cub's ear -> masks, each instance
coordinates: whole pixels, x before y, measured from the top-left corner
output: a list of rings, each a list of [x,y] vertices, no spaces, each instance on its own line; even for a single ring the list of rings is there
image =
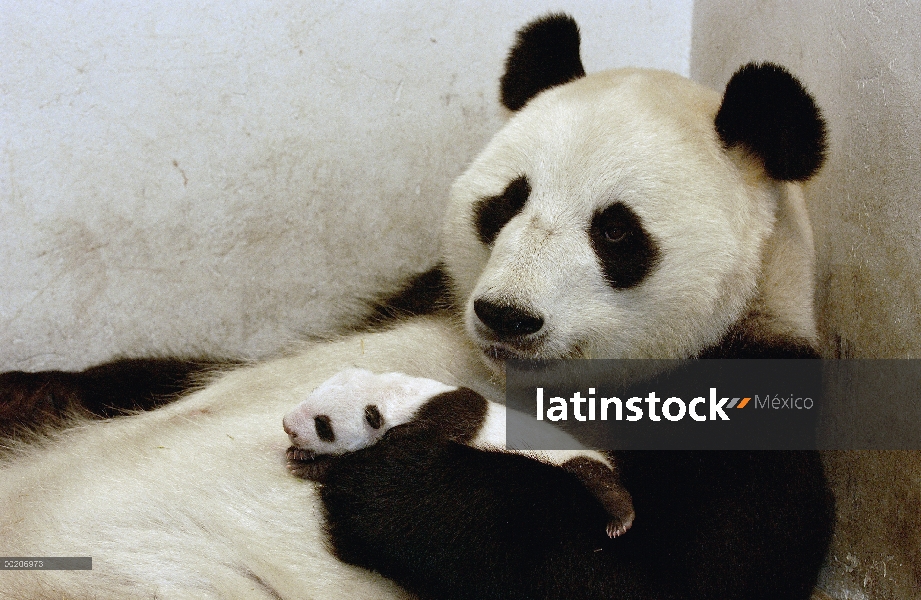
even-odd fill
[[[505,72],[500,81],[501,101],[508,109],[516,111],[523,107],[529,100],[544,90],[586,75],[579,54],[580,40],[578,26],[571,16],[563,14],[549,14],[530,23],[518,31],[515,44],[510,51],[505,64]]]
[[[749,63],[738,70],[727,84],[722,103],[715,119],[716,131],[726,148],[742,145],[761,160],[767,174],[774,179],[782,181],[805,181],[814,175],[821,167],[825,159],[826,145],[826,127],[820,112],[812,97],[798,80],[782,67],[771,63]]]

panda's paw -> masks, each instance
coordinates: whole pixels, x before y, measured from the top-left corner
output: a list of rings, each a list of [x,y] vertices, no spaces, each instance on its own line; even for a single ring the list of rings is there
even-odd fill
[[[292,446],[286,451],[287,468],[294,476],[320,483],[325,481],[327,472],[332,463],[335,458],[327,455],[316,455],[315,453]]]
[[[289,469],[296,474],[311,470],[303,464],[314,464],[319,457],[340,455],[373,445],[391,428],[409,422],[420,406],[432,397],[455,388],[433,380],[409,376],[401,373],[376,374],[363,369],[349,369],[340,372],[320,385],[303,401],[283,418],[283,427],[293,445],[288,453]]]
[[[635,513],[631,495],[620,483],[618,473],[608,465],[588,457],[581,456],[569,460],[562,464],[562,468],[575,475],[603,506],[608,514],[609,520],[605,530],[609,538],[615,538],[627,532],[633,524],[635,517]]]
[[[635,513],[632,506],[632,500],[628,497],[624,503],[624,498],[620,497],[618,498],[610,498],[606,505],[610,519],[606,527],[606,532],[609,538],[614,538],[624,534],[631,528],[635,517]]]

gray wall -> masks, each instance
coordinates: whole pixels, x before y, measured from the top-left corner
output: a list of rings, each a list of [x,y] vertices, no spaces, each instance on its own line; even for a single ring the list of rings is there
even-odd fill
[[[809,188],[809,208],[816,231],[818,262],[818,314],[826,357],[917,358],[921,353],[921,197],[921,36],[921,6],[917,3],[809,0],[795,3],[724,0],[699,0],[695,2],[691,67],[692,78],[721,88],[739,65],[751,60],[780,62],[802,79],[824,109],[831,133],[828,165]],[[826,464],[838,498],[839,522],[825,585],[838,598],[921,598],[921,459],[917,453],[840,452],[826,454]]]

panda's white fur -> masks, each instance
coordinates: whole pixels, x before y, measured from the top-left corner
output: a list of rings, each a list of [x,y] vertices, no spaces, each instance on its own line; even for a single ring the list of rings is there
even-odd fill
[[[282,417],[320,384],[345,368],[363,368],[378,373],[394,371],[473,389],[494,401],[501,400],[501,361],[491,358],[499,345],[508,357],[694,357],[740,323],[764,336],[781,335],[812,342],[816,337],[812,309],[813,248],[810,227],[799,185],[768,178],[759,159],[741,147],[727,149],[713,129],[721,95],[670,73],[629,69],[591,75],[543,92],[516,113],[453,187],[443,235],[443,259],[461,314],[413,318],[385,331],[360,333],[295,349],[290,355],[228,372],[193,394],[162,409],[116,420],[83,423],[16,452],[0,470],[0,547],[6,556],[93,556],[93,571],[4,571],[0,576],[0,594],[5,598],[408,598],[406,592],[382,577],[336,560],[327,550],[316,487],[287,473]],[[631,207],[660,246],[661,260],[640,285],[620,290],[608,286],[585,235],[592,213],[616,201]],[[543,314],[545,324],[540,341],[525,348],[488,338],[473,311],[473,300],[488,296],[526,305]],[[503,227],[491,248],[481,243],[472,224],[474,207],[480,199],[501,193],[510,180],[526,173],[533,189],[526,206]]]

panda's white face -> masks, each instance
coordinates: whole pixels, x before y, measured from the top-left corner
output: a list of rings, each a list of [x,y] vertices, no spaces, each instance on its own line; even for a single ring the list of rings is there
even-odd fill
[[[517,112],[455,184],[444,232],[443,260],[463,309],[466,330],[489,364],[499,370],[505,358],[603,357],[607,358],[688,357],[718,340],[743,311],[755,290],[763,243],[772,232],[776,183],[742,152],[725,150],[713,126],[721,97],[677,75],[653,71],[625,70],[595,74],[543,92]]]

